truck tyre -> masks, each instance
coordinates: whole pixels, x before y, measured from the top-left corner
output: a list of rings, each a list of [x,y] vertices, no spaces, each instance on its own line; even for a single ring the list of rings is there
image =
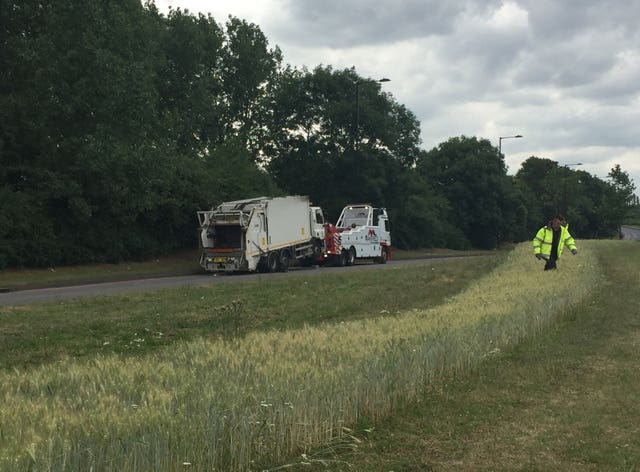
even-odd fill
[[[350,247],[348,251],[345,254],[345,265],[350,266],[354,264],[355,263],[356,255],[356,251],[354,247]]]
[[[278,263],[278,270],[282,272],[287,272],[289,269],[289,260],[290,260],[288,251],[286,250],[282,250],[280,254],[279,260]]]
[[[382,247],[381,252],[381,256],[375,259],[380,264],[386,264],[387,260],[387,252],[386,247]]]
[[[278,263],[279,255],[277,251],[273,251],[275,252],[271,252],[268,256],[267,263],[267,272],[268,272],[272,273],[277,271],[278,269]]]
[[[346,254],[345,252],[341,252],[341,254],[335,255],[333,257],[333,264],[336,266],[340,267],[344,267],[346,262]]]
[[[298,262],[299,266],[304,267],[310,267],[312,266],[314,261],[313,257],[306,257],[298,260],[300,261]]]
[[[319,240],[315,239],[313,245],[313,256],[312,256],[314,261],[318,262],[322,259],[323,249],[322,244]]]

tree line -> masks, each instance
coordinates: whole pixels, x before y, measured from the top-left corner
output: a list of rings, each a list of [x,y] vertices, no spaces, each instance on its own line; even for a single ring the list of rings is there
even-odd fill
[[[139,259],[197,245],[195,212],[226,200],[264,195],[305,194],[335,219],[344,203],[369,202],[389,208],[394,244],[399,247],[493,248],[502,243],[527,239],[553,212],[565,212],[577,237],[614,236],[631,202],[634,187],[626,172],[615,166],[606,180],[532,155],[514,176],[507,175],[504,159],[488,140],[463,136],[452,138],[428,152],[420,148],[420,125],[414,114],[382,89],[380,82],[359,76],[354,69],[336,70],[329,66],[301,70],[284,65],[281,50],[271,46],[259,26],[230,16],[223,25],[212,17],[176,9],[163,16],[152,2],[82,0],[55,2],[0,0],[0,268],[56,265]]]

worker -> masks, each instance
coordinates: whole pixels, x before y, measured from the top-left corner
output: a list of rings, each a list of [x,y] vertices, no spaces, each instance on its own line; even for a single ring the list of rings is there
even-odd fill
[[[546,260],[544,271],[556,269],[556,262],[560,257],[565,246],[570,250],[573,255],[577,255],[577,248],[574,240],[568,230],[568,225],[563,220],[562,216],[557,215],[545,226],[539,230],[533,240],[534,255],[539,260]]]

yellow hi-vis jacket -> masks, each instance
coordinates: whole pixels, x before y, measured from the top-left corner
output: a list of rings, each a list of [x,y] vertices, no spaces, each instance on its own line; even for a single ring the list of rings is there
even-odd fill
[[[549,258],[551,254],[552,243],[553,239],[553,230],[550,223],[549,225],[542,227],[537,233],[533,240],[533,244],[534,254],[542,254],[542,257]],[[560,225],[560,236],[557,253],[557,258],[559,259],[565,246],[572,251],[576,248],[575,242],[568,230],[568,224]]]

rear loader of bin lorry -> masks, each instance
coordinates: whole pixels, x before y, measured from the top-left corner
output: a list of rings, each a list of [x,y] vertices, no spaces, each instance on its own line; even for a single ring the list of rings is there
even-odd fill
[[[216,272],[250,272],[258,270],[267,272],[286,271],[294,258],[302,263],[315,264],[322,256],[323,239],[325,235],[323,214],[320,208],[311,206],[308,197],[303,196],[271,197],[264,197],[226,202],[209,211],[198,211],[200,230],[199,236],[201,249],[200,264],[205,271]]]
[[[325,224],[325,250],[323,256],[326,262],[335,265],[352,265],[357,259],[368,259],[383,264],[391,257],[391,239],[388,214],[385,208],[376,208],[369,204],[353,204],[347,206],[343,209],[335,226],[329,224]]]

